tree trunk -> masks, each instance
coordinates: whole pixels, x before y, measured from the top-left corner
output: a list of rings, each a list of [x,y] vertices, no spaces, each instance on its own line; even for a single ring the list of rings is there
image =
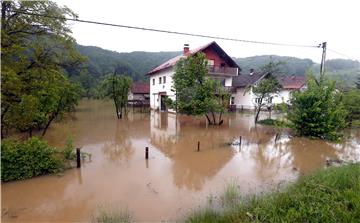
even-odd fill
[[[218,124],[221,125],[223,123],[222,116],[222,111],[219,116],[219,120]]]
[[[29,130],[29,137],[32,137],[32,127],[30,127]]]
[[[213,124],[216,124],[216,120],[215,115],[213,111],[211,111],[213,119]]]
[[[55,115],[51,115],[51,116],[46,125],[45,128],[44,128],[41,136],[43,137],[46,133],[50,125],[57,115],[56,113]]]
[[[211,121],[208,115],[206,113],[205,115],[209,124],[211,123]]]

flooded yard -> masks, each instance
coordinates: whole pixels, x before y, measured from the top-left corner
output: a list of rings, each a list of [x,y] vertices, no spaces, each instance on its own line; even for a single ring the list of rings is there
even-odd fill
[[[59,175],[38,177],[27,180],[2,184],[2,220],[23,222],[56,221],[88,221],[100,206],[109,206],[121,209],[127,209],[136,221],[179,220],[194,208],[207,202],[208,196],[219,194],[230,181],[235,181],[243,193],[256,193],[283,183],[296,180],[299,175],[307,174],[326,165],[326,159],[340,159],[348,161],[360,161],[360,129],[347,130],[345,141],[336,143],[292,137],[285,132],[276,137],[279,131],[271,127],[258,125],[256,128],[253,123],[253,115],[236,113],[226,115],[223,126],[206,126],[205,119],[158,112],[144,113],[134,113],[130,112],[127,119],[117,120],[112,102],[91,101],[83,100],[75,113],[64,122],[53,125],[49,130],[45,138],[52,146],[63,146],[68,136],[72,136],[75,146],[92,155],[91,160],[83,163],[81,169],[70,169]],[[145,147],[149,147],[149,160],[145,160]],[[200,141],[200,152],[196,150]],[[241,146],[238,144],[241,135]]]

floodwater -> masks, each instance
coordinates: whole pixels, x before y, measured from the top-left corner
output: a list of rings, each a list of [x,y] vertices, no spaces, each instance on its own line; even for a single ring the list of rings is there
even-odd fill
[[[113,105],[109,102],[83,100],[75,113],[64,122],[55,124],[49,130],[46,137],[50,144],[56,146],[63,146],[67,137],[71,135],[75,145],[92,154],[91,160],[82,164],[82,168],[67,170],[61,175],[37,177],[32,179],[1,184],[2,221],[34,222],[55,221],[63,222],[80,221],[89,221],[94,213],[102,206],[123,209],[127,209],[136,221],[148,221],[177,220],[182,218],[191,210],[206,203],[208,196],[219,194],[230,181],[237,183],[244,194],[260,192],[279,184],[295,180],[301,175],[325,166],[327,159],[342,159],[350,161],[360,161],[360,131],[355,129],[348,131],[346,139],[341,144],[303,138],[291,137],[284,131],[276,138],[277,131],[271,127],[261,126],[253,127],[253,114],[230,114],[225,116],[225,123],[221,126],[206,126],[205,119],[164,113],[129,113],[128,119],[116,120]],[[149,160],[145,160],[145,147],[149,147]],[[237,145],[241,135],[241,146]],[[200,141],[200,152],[196,150]]]

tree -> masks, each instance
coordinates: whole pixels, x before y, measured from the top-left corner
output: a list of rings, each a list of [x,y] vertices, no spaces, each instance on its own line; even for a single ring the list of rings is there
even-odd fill
[[[352,124],[353,120],[360,120],[360,90],[358,89],[350,89],[352,90],[345,91],[343,94],[343,100],[344,108],[346,109],[347,113],[346,120],[349,124],[350,125]]]
[[[329,81],[323,78],[322,77],[319,83],[313,76],[310,76],[307,81],[307,88],[304,92],[298,91],[293,92],[290,99],[292,108],[288,113],[288,117],[297,133],[302,136],[308,136],[318,138],[333,140],[339,138],[339,133],[346,125],[345,121],[346,113],[341,98],[341,93],[336,90],[334,81]]]
[[[274,95],[278,92],[280,88],[280,84],[278,82],[275,78],[270,76],[271,77],[265,78],[252,88],[252,91],[256,97],[255,102],[255,123],[257,123],[259,118],[260,111],[264,108],[266,108],[271,109],[272,103],[272,99]]]
[[[229,95],[222,87],[219,81],[215,81],[214,79],[205,77],[208,75],[206,56],[202,53],[197,53],[199,54],[189,56],[181,59],[177,63],[175,73],[173,77],[173,91],[175,92],[176,98],[172,104],[177,112],[189,115],[205,115],[209,124],[222,124],[222,114],[225,110],[229,102]],[[219,114],[217,119],[215,114]],[[209,115],[212,115],[211,119]]]
[[[275,62],[274,63],[271,57],[270,58],[270,62],[265,65],[261,68],[261,72],[264,73],[264,78],[258,82],[255,86],[248,88],[248,90],[252,90],[253,93],[256,97],[254,102],[255,104],[255,125],[258,121],[260,112],[265,107],[271,112],[272,103],[272,99],[274,95],[275,94],[279,91],[281,87],[277,80],[273,75],[276,73],[280,73],[279,70],[279,65],[283,64],[285,63],[281,61]]]
[[[121,76],[117,75],[115,70],[113,74],[106,75],[101,85],[101,89],[103,93],[102,95],[103,97],[107,97],[113,100],[114,102],[115,107],[118,120],[122,118],[123,112],[127,113],[127,108],[128,96],[132,83],[132,79],[129,77],[122,75]]]
[[[355,82],[356,84],[357,89],[360,89],[360,76],[359,74],[357,82]]]
[[[56,3],[49,1],[2,1],[1,18],[1,57],[2,72],[1,79],[2,83],[1,94],[1,121],[2,129],[1,136],[4,137],[5,131],[13,128],[23,131],[28,131],[31,136],[34,128],[43,129],[50,123],[48,118],[60,113],[73,105],[64,105],[60,107],[60,111],[56,112],[58,101],[63,99],[59,95],[64,87],[70,86],[64,71],[70,67],[75,68],[83,62],[83,58],[78,54],[74,47],[74,40],[70,35],[70,30],[66,23],[65,16],[77,17],[70,9],[63,7],[58,7]],[[54,19],[47,17],[34,15],[33,13],[48,16],[60,17],[60,19]]]

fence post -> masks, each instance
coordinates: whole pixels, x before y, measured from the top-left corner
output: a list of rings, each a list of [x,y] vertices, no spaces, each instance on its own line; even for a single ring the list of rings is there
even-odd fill
[[[81,157],[80,148],[76,148],[76,156],[77,164],[77,168],[80,168],[81,166]]]
[[[147,147],[145,147],[145,159],[147,160],[149,156],[148,154],[149,152],[149,148]]]

